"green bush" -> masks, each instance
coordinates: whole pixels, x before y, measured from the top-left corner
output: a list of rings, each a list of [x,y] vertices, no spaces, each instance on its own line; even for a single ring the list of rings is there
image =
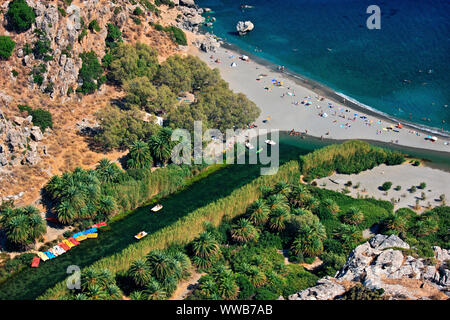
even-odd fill
[[[426,187],[426,183],[425,182],[421,182],[419,186],[417,187],[420,189],[425,189]]]
[[[173,41],[179,45],[187,46],[187,39],[185,34],[184,31],[177,27],[173,26],[170,26],[164,30],[169,34],[169,35]]]
[[[27,111],[25,112],[29,113],[27,114],[32,116],[32,121],[34,126],[39,126],[42,132],[44,132],[47,127],[52,128],[53,126],[52,118],[51,113],[45,110],[39,108],[37,109],[33,109],[27,105],[19,105],[18,107],[21,112]]]
[[[99,25],[96,19],[90,22],[88,26],[89,30],[91,30],[91,32],[99,32],[101,30]]]
[[[13,30],[20,33],[26,31],[31,28],[32,25],[35,21],[35,14],[33,9],[29,6],[27,4],[25,0],[14,0],[9,3],[9,8],[6,15],[8,22],[8,27]]]
[[[58,10],[63,17],[66,17],[67,14],[64,8],[62,8],[58,7]]]
[[[106,45],[109,49],[113,49],[118,46],[119,43],[122,42],[122,35],[120,29],[115,25],[110,23],[108,24],[107,25],[107,36],[105,40]]]
[[[15,47],[16,43],[8,36],[0,36],[0,59],[6,60],[10,58]]]
[[[389,182],[384,182],[381,187],[381,190],[386,191],[390,190],[390,189],[392,186],[392,182],[388,181]]]
[[[92,50],[89,52],[85,52],[80,55],[83,63],[81,68],[79,71],[79,77],[83,82],[82,86],[77,90],[85,94],[91,94],[101,86],[98,82],[102,76],[103,72],[103,69],[101,65],[98,60],[97,54]]]
[[[142,8],[138,6],[134,9],[133,14],[134,15],[135,15],[139,16],[144,15],[144,11],[141,9]]]

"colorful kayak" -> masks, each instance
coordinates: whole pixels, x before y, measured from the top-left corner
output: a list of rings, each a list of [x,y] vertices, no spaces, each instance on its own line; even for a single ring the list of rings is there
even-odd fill
[[[52,259],[56,257],[52,252],[48,251],[47,251],[43,253],[47,255],[49,259]]]
[[[39,264],[40,260],[41,260],[39,256],[37,256],[33,258],[32,262],[31,267],[34,267],[35,268],[39,266]]]
[[[134,236],[135,238],[139,240],[148,235],[147,234],[145,231],[142,231],[140,232]]]
[[[70,250],[70,247],[66,244],[63,242],[59,243],[58,246],[62,248],[62,249],[66,251]]]
[[[56,257],[60,255],[57,251],[52,248],[48,249],[48,251],[54,255]]]
[[[74,246],[76,246],[80,244],[79,241],[78,241],[72,237],[66,240],[70,241]]]
[[[68,240],[66,238],[65,240],[61,241],[68,246],[70,248],[71,248],[76,245],[74,244]]]
[[[86,240],[87,238],[87,236],[85,235],[81,235],[75,238],[75,239],[80,242]]]
[[[91,226],[91,228],[99,228],[103,227],[107,225],[106,222],[102,221],[104,222],[100,222]]]
[[[86,235],[88,237],[86,238],[92,239],[93,238],[97,238],[98,237],[98,233],[90,233]]]
[[[42,252],[38,252],[37,254],[41,259],[41,260],[45,261],[49,260],[49,258],[46,254]]]

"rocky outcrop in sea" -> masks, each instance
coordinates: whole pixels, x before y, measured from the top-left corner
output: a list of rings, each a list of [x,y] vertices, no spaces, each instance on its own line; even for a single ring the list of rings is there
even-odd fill
[[[383,297],[390,299],[444,299],[450,295],[450,272],[448,264],[450,260],[450,251],[439,247],[433,247],[435,258],[431,259],[416,258],[406,253],[410,246],[396,235],[389,236],[378,234],[367,242],[355,248],[350,254],[343,268],[333,277],[326,277],[319,280],[315,286],[301,291],[288,297],[292,300],[326,300],[337,299],[345,293],[349,287],[359,283],[373,290],[378,289],[384,289]]]

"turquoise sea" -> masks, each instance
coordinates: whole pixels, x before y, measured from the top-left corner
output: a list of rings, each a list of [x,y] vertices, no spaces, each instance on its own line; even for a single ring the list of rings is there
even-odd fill
[[[245,1],[221,0],[197,0],[198,6],[211,8],[213,12],[203,14],[217,19],[213,26],[205,29],[230,43],[275,65],[284,65],[288,70],[319,82],[339,93],[356,100],[360,105],[372,108],[386,115],[433,130],[445,130],[449,135],[450,127],[450,0],[393,0],[389,1],[359,0],[252,0]],[[366,10],[369,5],[379,5],[381,12],[381,30],[369,30],[366,26],[367,15]],[[256,28],[250,33],[242,37],[236,34],[235,25],[240,20],[251,20]],[[242,4],[251,5],[252,9],[241,9]]]

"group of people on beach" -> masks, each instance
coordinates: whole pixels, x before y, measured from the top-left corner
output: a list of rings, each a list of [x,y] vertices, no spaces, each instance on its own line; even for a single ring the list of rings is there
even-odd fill
[[[363,120],[364,125],[368,127],[373,127],[376,129],[376,135],[399,133],[402,127],[399,123],[395,128],[387,123],[383,123],[381,119],[373,120],[369,119],[367,115],[360,115],[356,113],[352,115],[348,115],[352,110],[339,105],[335,105],[331,102],[327,102],[327,106],[330,110],[334,109],[330,114],[331,116],[341,118],[348,121],[342,124],[336,119],[332,120],[332,123],[338,125],[339,128],[348,129],[352,127],[351,122],[355,122],[359,120]],[[256,80],[262,83],[265,90],[269,92],[274,88],[284,89],[280,96],[283,99],[289,96],[295,98],[296,96],[295,91],[291,87],[286,85],[283,81],[279,81],[276,79],[271,79],[272,86],[263,83],[264,78],[268,76],[267,74],[259,74]],[[302,101],[296,99],[290,103],[296,107],[302,105],[306,107],[313,106],[313,103],[316,104],[315,108],[320,111],[317,115],[323,118],[327,118],[328,114],[323,111],[323,107],[319,103],[324,101],[326,99],[318,95],[315,96],[316,101],[313,101],[311,96],[305,96]],[[417,131],[409,129],[407,132],[410,134],[414,134],[419,137],[422,135]],[[299,131],[292,129],[289,135],[301,135]],[[278,66],[277,70],[281,72],[285,71],[285,66]],[[214,56],[210,55],[210,59],[220,64],[220,59],[214,60]],[[399,139],[392,139],[390,143],[399,143]],[[343,97],[343,103],[345,107],[347,100]],[[330,134],[329,129],[324,135],[329,136]],[[304,134],[308,133],[308,129],[304,129]],[[234,55],[229,55],[230,59],[234,58]],[[380,129],[375,127],[378,125],[383,127]],[[443,144],[449,145],[448,141]],[[257,71],[260,67],[256,67]]]

